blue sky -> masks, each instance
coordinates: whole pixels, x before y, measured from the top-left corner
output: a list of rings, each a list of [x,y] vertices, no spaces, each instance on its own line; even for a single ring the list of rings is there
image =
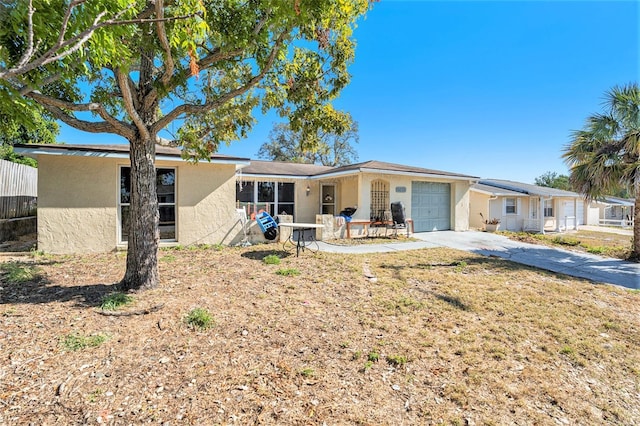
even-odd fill
[[[604,93],[613,86],[639,80],[640,9],[638,1],[423,1],[381,0],[360,23],[355,33],[358,44],[355,63],[351,66],[352,80],[335,104],[338,108],[350,112],[359,124],[360,142],[357,146],[360,161],[378,160],[486,177],[533,183],[534,179],[547,171],[567,174],[568,170],[560,157],[572,131],[582,127],[587,116],[601,110]],[[277,119],[273,114],[260,119],[249,138],[220,149],[220,153],[255,158]],[[68,143],[107,142],[105,136],[89,135],[64,127],[59,139]]]

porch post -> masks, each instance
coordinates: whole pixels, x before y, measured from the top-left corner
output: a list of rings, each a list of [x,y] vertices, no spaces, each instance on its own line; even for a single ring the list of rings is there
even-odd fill
[[[578,230],[578,228],[577,205],[578,199],[576,198],[574,198],[574,230]],[[584,212],[584,209],[583,210]]]
[[[539,216],[538,214],[539,222],[539,229],[541,234],[544,234],[544,199],[541,195],[539,198]]]
[[[560,211],[560,203],[559,199],[554,199],[553,202],[554,218],[556,227],[555,232],[560,232],[561,231],[560,226],[561,225],[560,220],[560,215],[559,217]]]

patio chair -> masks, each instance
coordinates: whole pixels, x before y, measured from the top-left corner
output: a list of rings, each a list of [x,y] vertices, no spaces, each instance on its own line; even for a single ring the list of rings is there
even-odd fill
[[[394,230],[393,236],[397,236],[398,229],[407,229],[407,236],[409,236],[409,228],[406,217],[404,204],[401,202],[392,202],[391,205],[391,211],[390,213],[391,219],[388,223],[387,227]],[[386,220],[388,216],[386,215],[385,219]]]

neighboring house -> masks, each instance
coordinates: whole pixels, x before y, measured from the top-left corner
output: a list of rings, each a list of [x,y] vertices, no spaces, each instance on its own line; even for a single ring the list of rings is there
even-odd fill
[[[634,218],[634,199],[626,199],[608,196],[601,199],[595,200],[590,203],[587,220],[587,224],[592,225],[613,226],[632,227]]]
[[[499,219],[501,224],[500,229],[515,231],[531,231],[543,233],[548,230],[557,232],[570,229],[577,229],[577,225],[584,225],[586,216],[585,202],[582,196],[574,192],[505,180],[483,179],[471,187],[470,227],[480,229],[484,228],[484,220]]]
[[[320,214],[337,216],[347,207],[357,208],[353,220],[372,220],[383,217],[385,211],[389,211],[391,202],[401,201],[405,206],[407,216],[413,220],[415,232],[450,230],[463,231],[469,228],[469,187],[479,178],[472,176],[376,161],[370,161],[339,167],[331,167],[305,164],[252,161],[250,165],[240,170],[238,180],[238,200],[240,204],[258,203],[258,209],[264,208],[262,204],[267,203],[275,205],[271,212],[277,214],[283,211],[293,216],[296,222],[316,222],[316,215]]]
[[[129,145],[29,145],[16,145],[15,152],[38,159],[38,209],[37,213],[38,249],[52,253],[103,252],[126,247],[127,239],[126,226],[129,209]],[[218,243],[229,244],[242,230],[235,207],[236,170],[249,164],[249,159],[214,154],[210,160],[194,164],[182,159],[179,149],[157,146],[156,151],[157,183],[160,215],[160,232],[161,244],[179,244]]]
[[[413,218],[415,232],[447,230],[465,231],[469,226],[469,187],[479,179],[472,176],[374,161],[339,167],[260,161],[214,154],[210,160],[193,163],[183,160],[179,149],[158,146],[156,151],[157,183],[160,214],[161,245],[174,244],[188,245],[200,243],[233,244],[242,242],[246,230],[252,239],[261,237],[254,223],[243,229],[236,208],[243,206],[249,215],[262,209],[276,215],[284,213],[296,222],[313,222],[337,216],[347,207],[358,207],[353,219],[367,220],[379,217],[396,201],[404,202],[407,217]],[[102,252],[126,247],[127,235],[126,226],[129,209],[129,145],[17,145],[15,151],[38,159],[39,164],[38,249],[51,253]]]

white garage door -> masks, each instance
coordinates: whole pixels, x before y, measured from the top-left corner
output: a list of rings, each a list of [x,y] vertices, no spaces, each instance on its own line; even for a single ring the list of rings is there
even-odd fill
[[[423,182],[416,181],[412,182],[411,207],[411,215],[414,222],[414,226],[415,232],[422,232],[448,230],[450,229],[450,184],[444,183]]]
[[[563,226],[565,217],[574,217],[574,201],[564,201],[563,215],[559,219],[563,221]],[[576,214],[578,225],[584,225],[584,202],[581,200],[577,200],[577,214]],[[570,226],[574,223],[570,221]]]

